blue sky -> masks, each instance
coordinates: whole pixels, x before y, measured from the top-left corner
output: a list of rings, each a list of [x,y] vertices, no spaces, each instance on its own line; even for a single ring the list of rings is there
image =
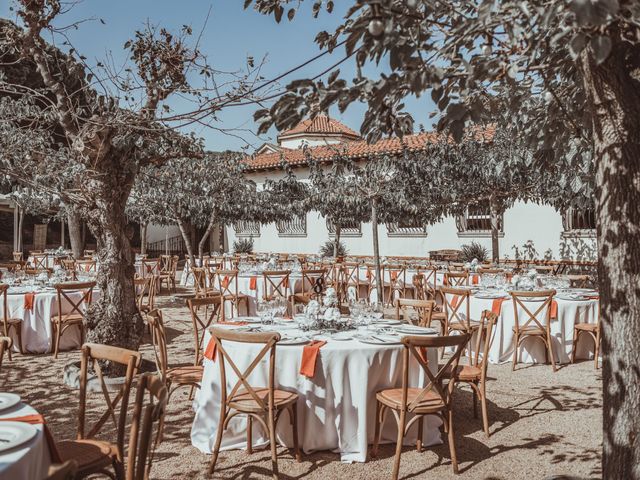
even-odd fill
[[[96,17],[104,19],[105,25],[97,21],[81,24],[78,29],[69,32],[72,43],[91,63],[105,59],[110,52],[117,62],[125,60],[122,44],[147,22],[177,31],[185,24],[191,25],[196,33],[202,32],[201,49],[207,56],[210,64],[221,70],[236,71],[245,67],[247,56],[252,56],[257,61],[267,55],[267,62],[261,74],[266,78],[272,78],[316,55],[319,51],[313,40],[317,32],[325,29],[330,31],[338,25],[345,10],[352,2],[340,1],[332,14],[322,13],[318,19],[313,19],[310,12],[312,1],[308,0],[292,22],[285,19],[278,25],[272,16],[262,16],[251,9],[243,10],[243,0],[82,0],[61,18],[59,24],[69,24],[78,20]],[[214,150],[239,149],[248,142],[254,147],[265,141],[274,141],[278,132],[273,129],[260,139],[244,131],[238,131],[242,139],[207,128],[195,128],[196,134],[204,138],[207,148]],[[257,130],[252,118],[256,106],[230,108],[222,113],[216,125],[226,129]],[[294,79],[312,77],[342,58],[343,50],[339,50],[284,79],[283,85]],[[407,101],[408,110],[413,114],[417,125],[422,124],[430,128],[429,114],[435,108],[427,95],[419,100],[411,99]],[[355,105],[343,114],[331,110],[331,116],[343,122],[355,130],[359,130],[364,109],[361,105]],[[6,2],[0,4],[0,16],[15,19]],[[341,68],[345,78],[352,78],[353,66],[346,62]],[[203,31],[203,25],[210,8],[211,15]]]

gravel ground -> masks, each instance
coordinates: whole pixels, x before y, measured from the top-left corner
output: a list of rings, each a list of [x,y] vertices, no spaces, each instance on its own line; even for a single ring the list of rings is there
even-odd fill
[[[554,374],[548,365],[521,365],[516,372],[511,372],[511,365],[490,365],[488,391],[491,438],[485,439],[481,419],[473,419],[470,390],[462,388],[455,398],[455,421],[457,450],[461,473],[457,476],[452,473],[447,444],[428,448],[420,454],[410,447],[403,450],[400,478],[477,479],[538,479],[559,475],[570,475],[580,478],[601,478],[602,384],[600,371],[594,371],[592,361],[565,366]],[[50,355],[28,356],[14,355],[13,362],[3,363],[1,378],[2,390],[15,392],[45,415],[56,438],[74,438],[77,413],[77,392],[61,384],[64,364],[79,359],[79,351],[63,352],[56,361]],[[190,429],[193,416],[187,396],[189,389],[182,389],[171,397],[164,440],[157,451],[150,477],[158,479],[188,479],[205,478],[209,456],[199,452],[190,444]],[[304,455],[302,463],[295,463],[287,450],[279,449],[280,479],[390,479],[393,462],[394,446],[382,446],[379,458],[363,464],[341,464],[337,453],[321,452]],[[189,363],[192,359],[191,319],[183,302],[172,302],[169,296],[159,297],[158,304],[163,310],[170,340],[169,357],[172,364]],[[216,478],[231,479],[271,478],[269,451],[261,450],[250,456],[241,451],[220,453]],[[146,358],[154,358],[150,346],[146,342],[141,348]]]

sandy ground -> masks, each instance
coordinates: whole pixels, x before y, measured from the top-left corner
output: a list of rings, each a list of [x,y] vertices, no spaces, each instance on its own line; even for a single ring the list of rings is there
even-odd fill
[[[461,472],[459,476],[453,475],[447,444],[429,448],[420,454],[408,447],[403,451],[400,478],[475,479],[539,479],[557,475],[570,475],[580,478],[600,478],[600,462],[602,435],[602,391],[600,371],[594,371],[592,361],[564,366],[555,375],[549,365],[522,365],[513,373],[510,365],[490,365],[488,391],[491,438],[487,440],[482,432],[481,419],[473,418],[470,390],[462,388],[455,399],[455,426],[457,434],[457,449]],[[28,356],[14,355],[13,361],[3,364],[0,380],[2,390],[15,392],[45,415],[57,439],[74,438],[77,415],[77,392],[61,384],[63,365],[79,359],[79,351],[63,352],[57,361],[50,355]],[[187,396],[189,389],[182,389],[172,396],[168,412],[165,440],[157,450],[151,477],[158,479],[207,478],[206,471],[209,458],[190,445],[190,430],[193,416]],[[279,449],[280,479],[386,479],[391,477],[394,446],[383,446],[379,458],[363,464],[342,464],[337,453],[321,452],[303,455],[303,463],[295,463],[287,449]],[[170,339],[169,356],[172,366],[192,361],[191,321],[183,302],[172,302],[169,296],[159,297],[158,306],[163,309]],[[271,478],[269,451],[262,450],[250,456],[241,451],[222,452],[216,478],[231,479]],[[140,347],[147,359],[154,358],[149,344]]]

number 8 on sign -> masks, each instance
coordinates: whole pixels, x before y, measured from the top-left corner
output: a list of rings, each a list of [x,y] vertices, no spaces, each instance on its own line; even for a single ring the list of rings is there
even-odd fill
[[[324,277],[320,277],[315,280],[313,288],[314,293],[318,295],[322,294],[324,290]]]

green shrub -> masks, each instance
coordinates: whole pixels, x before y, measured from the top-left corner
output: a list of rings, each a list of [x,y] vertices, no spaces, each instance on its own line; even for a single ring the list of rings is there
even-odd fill
[[[476,259],[480,262],[485,261],[489,259],[489,254],[488,249],[476,242],[472,242],[469,244],[462,245],[461,250],[461,260],[464,262],[470,262],[474,259]]]
[[[335,242],[332,240],[328,240],[323,244],[322,244],[320,248],[320,253],[319,251],[321,257],[333,257],[334,250],[334,246]],[[338,257],[343,257],[347,255],[347,250],[345,245],[341,242],[339,242],[338,247]]]
[[[243,253],[248,254],[253,252],[254,243],[252,238],[246,238],[244,239],[239,239],[233,243],[233,247],[234,253],[238,254]]]

